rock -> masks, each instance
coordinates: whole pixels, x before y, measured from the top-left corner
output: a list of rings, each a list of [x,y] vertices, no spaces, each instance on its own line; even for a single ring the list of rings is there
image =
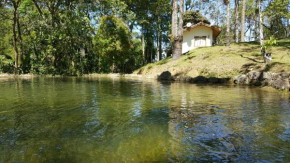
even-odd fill
[[[289,90],[290,92],[290,84],[289,82],[290,78],[290,74],[285,72],[281,73],[262,72],[257,72],[254,71],[250,72],[245,75],[240,75],[234,78],[234,83],[237,84],[247,84],[259,86],[259,85],[266,86],[271,86],[277,89],[282,90]]]
[[[250,71],[252,72],[250,72],[247,74],[249,79],[252,80],[257,80],[262,76],[262,72]]]
[[[271,73],[271,80],[277,80],[280,76],[280,74],[278,73]]]
[[[290,79],[285,79],[279,78],[281,79],[278,79],[274,81],[271,82],[271,85],[275,88],[281,90],[289,90],[290,89],[289,80]]]
[[[271,77],[271,73],[269,72],[263,72],[262,77],[263,80],[269,79],[270,81]]]
[[[233,81],[234,81],[235,84],[248,84],[249,82],[247,75],[242,75],[244,74],[237,76],[236,76]]]
[[[172,80],[173,79],[171,73],[169,71],[165,71],[163,72],[158,76],[158,80]]]

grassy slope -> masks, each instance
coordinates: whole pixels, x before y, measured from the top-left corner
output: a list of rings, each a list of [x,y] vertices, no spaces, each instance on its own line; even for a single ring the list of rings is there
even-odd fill
[[[153,75],[160,75],[164,71],[169,71],[175,76],[179,76],[183,75],[186,76],[195,77],[201,75],[207,77],[232,77],[239,74],[254,70],[260,71],[283,72],[290,72],[290,39],[284,39],[278,41],[278,45],[271,48],[273,58],[272,63],[267,65],[263,63],[263,58],[260,54],[260,47],[258,43],[245,43],[233,44],[229,47],[221,46],[208,47],[195,49],[184,55],[178,61],[174,61],[170,58],[165,59],[155,63],[149,64],[135,71],[134,74]]]

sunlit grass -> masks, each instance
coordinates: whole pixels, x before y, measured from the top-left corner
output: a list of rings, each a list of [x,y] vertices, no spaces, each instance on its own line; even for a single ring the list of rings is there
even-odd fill
[[[290,39],[284,39],[282,40],[278,40],[278,45],[268,49],[267,50],[272,53],[273,58],[272,63],[266,65],[263,61],[263,56],[261,56],[259,43],[255,42],[233,44],[229,47],[223,46],[217,46],[201,48],[195,49],[184,55],[177,61],[173,61],[172,58],[168,58],[155,63],[149,64],[135,71],[134,73],[148,75],[158,75],[164,71],[170,71],[174,75],[184,75],[194,77],[201,75],[208,77],[232,77],[238,74],[256,70],[257,71],[285,72],[290,72]]]

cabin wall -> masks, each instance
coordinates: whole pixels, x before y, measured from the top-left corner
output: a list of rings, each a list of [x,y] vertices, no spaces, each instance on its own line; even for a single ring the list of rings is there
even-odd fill
[[[203,26],[199,26],[194,28],[189,31],[185,31],[183,35],[182,53],[185,53],[193,49],[198,48],[194,45],[197,43],[195,39],[195,37],[201,37],[206,36],[205,45],[206,46],[212,46],[213,38],[213,33],[212,29]]]

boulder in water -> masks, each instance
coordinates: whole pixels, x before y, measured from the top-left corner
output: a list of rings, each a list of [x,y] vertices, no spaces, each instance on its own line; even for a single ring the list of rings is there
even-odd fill
[[[173,79],[171,73],[169,71],[165,71],[163,72],[158,76],[158,80],[172,80]]]

